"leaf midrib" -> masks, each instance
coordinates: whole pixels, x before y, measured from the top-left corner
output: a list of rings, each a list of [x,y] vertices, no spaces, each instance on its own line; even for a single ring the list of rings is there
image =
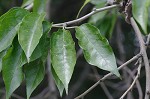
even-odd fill
[[[103,55],[100,54],[96,47],[94,47],[94,44],[92,42],[90,42],[90,40],[89,40],[88,35],[86,35],[86,33],[83,32],[81,29],[82,33],[84,33],[86,38],[86,37],[91,46],[93,47],[94,50],[96,50],[96,53],[98,53],[102,57],[102,59],[104,59],[108,66],[108,63],[106,59],[107,57],[104,57]],[[84,28],[81,27],[85,31]],[[97,35],[97,32],[96,35]],[[99,37],[98,38],[99,38]],[[100,39],[99,40],[100,40]]]
[[[35,23],[34,27],[31,32],[32,32],[30,37],[31,37],[29,41],[29,44],[27,48],[27,55],[29,59],[30,56],[30,51],[33,39],[34,36],[36,32],[35,33],[36,29],[36,28],[38,24],[38,22],[40,18],[40,15]]]
[[[64,76],[65,80],[65,84],[67,81],[67,85],[69,80],[67,79],[66,75],[67,77],[69,73],[68,72],[67,61],[65,57],[66,57],[65,44],[65,43],[64,39],[65,41],[64,36],[65,33],[63,29],[63,59],[64,61],[63,62],[65,70],[64,72],[66,76],[65,77]]]

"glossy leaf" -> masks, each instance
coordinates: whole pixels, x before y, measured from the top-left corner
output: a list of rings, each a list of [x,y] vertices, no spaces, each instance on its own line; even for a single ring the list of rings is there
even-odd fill
[[[13,8],[11,9],[1,16],[0,17],[0,24],[2,20],[10,14],[15,11],[16,8]]]
[[[52,65],[55,71],[59,78],[62,82],[65,88],[67,94],[68,92],[68,85],[70,81],[71,77],[73,73],[74,68],[76,61],[76,56],[75,45],[73,40],[69,31],[65,30],[60,30],[52,34],[51,39],[51,45],[50,43],[51,49],[51,57]]]
[[[40,14],[46,11],[46,6],[47,0],[34,0],[34,5],[33,10],[34,12],[38,12]]]
[[[85,25],[81,25],[81,26],[76,28],[76,36],[79,41],[79,44],[80,46],[83,50],[84,56],[85,58],[89,64],[94,65],[104,70],[105,70],[109,71],[113,73],[119,77],[120,75],[117,68],[115,57],[111,47],[110,46],[106,38],[101,35],[99,30],[95,27],[89,24],[83,24]]]
[[[50,22],[45,21],[43,23],[43,33],[44,31],[42,38],[40,40],[39,44],[42,54],[42,60],[45,61],[46,61],[47,57],[50,47],[50,37],[48,35],[52,27],[52,24],[48,23]]]
[[[30,62],[31,62],[41,57],[42,57],[43,62],[45,62],[46,59],[48,54],[48,51],[50,47],[49,42],[50,44],[50,39],[48,38],[48,34],[52,26],[49,22],[45,21],[43,23],[43,34],[39,42],[39,43],[33,52],[32,56],[31,54]],[[27,63],[27,60],[24,52],[22,55],[22,58],[23,64]]]
[[[19,87],[23,79],[23,74],[21,66],[21,55],[23,50],[21,48],[17,40],[18,39],[16,39],[13,44],[13,47],[10,48],[7,53],[5,57],[4,57],[2,62],[3,62],[2,72],[5,85],[6,91],[6,99],[10,99],[9,98],[14,91]]]
[[[41,37],[42,37],[43,32],[42,25],[42,21],[44,20],[45,14],[42,14],[40,15],[36,13],[30,13],[32,14],[27,14],[29,15],[25,16],[21,24],[20,23],[19,33],[18,31],[18,36],[19,42],[21,46],[24,51],[27,58],[28,63],[30,60],[30,58],[32,54],[39,42]]]
[[[148,14],[149,0],[141,0],[143,1],[139,0],[132,0],[132,10],[133,16],[141,27],[144,32],[144,34],[147,34],[147,30],[148,18]]]
[[[57,75],[54,69],[52,68],[54,67],[51,67],[51,71],[56,85],[59,91],[61,97],[62,95],[64,90],[64,86],[62,82]]]
[[[40,83],[43,79],[44,77],[45,69],[42,61],[38,60],[37,60],[35,61],[34,61],[26,65],[24,69],[25,73],[26,84],[27,98],[28,99],[29,99],[30,96],[35,89]]]
[[[23,0],[22,8],[23,7],[25,7],[33,3],[34,0]]]
[[[13,40],[17,33],[19,23],[21,22],[25,15],[29,14],[30,13],[26,10],[21,8],[14,8],[12,9],[5,14],[5,15],[0,18],[1,19],[0,24],[0,52],[4,50],[9,46],[11,45]]]

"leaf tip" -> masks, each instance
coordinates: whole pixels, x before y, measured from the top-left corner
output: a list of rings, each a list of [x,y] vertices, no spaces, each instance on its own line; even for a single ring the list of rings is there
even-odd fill
[[[29,64],[30,60],[30,57],[27,57],[27,61]]]
[[[114,74],[121,79],[122,79],[120,74],[118,70],[116,71],[116,70],[111,72]]]

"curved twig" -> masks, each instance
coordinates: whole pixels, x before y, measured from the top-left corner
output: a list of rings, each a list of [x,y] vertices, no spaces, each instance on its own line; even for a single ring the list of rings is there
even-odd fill
[[[80,18],[70,21],[56,24],[53,24],[52,27],[57,27],[55,26],[59,27],[57,26],[62,27],[64,23],[68,25],[69,25],[73,24],[78,23],[84,20],[97,13],[100,12],[114,8],[119,7],[122,5],[120,4],[114,4],[116,5],[107,6],[102,8],[96,9],[93,10],[93,11],[86,15]]]
[[[32,9],[33,5],[33,3],[31,3],[31,4],[25,7],[25,9],[29,10]]]
[[[98,81],[88,89],[80,95],[73,99],[79,99],[83,97],[96,87],[98,84],[99,86],[99,83],[103,81],[112,75],[114,74],[110,73],[106,75]],[[118,68],[120,70],[121,69],[125,66],[138,59],[141,55],[142,54],[138,54],[123,64]]]
[[[139,78],[142,65],[142,59],[140,58],[139,62],[139,66],[137,70],[138,71],[137,74],[132,83],[130,86],[120,98],[121,99],[123,99],[127,94],[133,87],[138,79]]]
[[[146,73],[146,88],[145,95],[145,99],[149,99],[150,89],[150,70],[148,58],[146,51],[146,49],[144,41],[142,37],[141,31],[140,31],[138,26],[133,17],[130,18],[131,24],[132,26],[135,31],[135,33],[139,41],[140,47],[140,51],[142,55],[144,61]]]

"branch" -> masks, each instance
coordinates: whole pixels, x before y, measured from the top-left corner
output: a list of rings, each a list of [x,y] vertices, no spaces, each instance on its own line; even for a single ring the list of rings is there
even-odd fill
[[[131,24],[132,26],[135,31],[135,33],[139,41],[140,47],[140,52],[142,55],[144,61],[146,73],[146,88],[145,95],[145,99],[149,99],[150,89],[150,70],[148,58],[146,51],[146,49],[144,41],[142,37],[142,35],[137,24],[133,18],[133,17],[130,18]]]
[[[139,99],[143,99],[143,94],[141,86],[139,80],[137,78],[136,82],[136,86],[138,91]],[[133,80],[135,79],[134,73],[135,74],[137,71],[137,67],[135,71],[135,68],[132,72],[128,67],[125,67],[124,70],[130,75]],[[120,65],[124,63],[120,60],[118,58],[117,61],[119,65],[120,63]],[[136,62],[138,63],[142,61],[140,57],[139,60]],[[128,78],[127,78],[128,80],[130,79]],[[142,63],[141,64],[142,66]],[[136,64],[135,63],[135,65],[136,65]],[[129,84],[129,86],[130,86],[130,85]]]
[[[100,83],[112,75],[114,74],[110,73],[106,75],[98,81],[96,83],[83,93],[75,98],[73,99],[79,99],[83,97],[96,87],[98,84],[99,86],[99,82]],[[129,64],[137,59],[142,55],[140,54],[138,54],[123,64],[118,68],[119,70],[123,68],[125,66]]]
[[[150,33],[147,38],[146,45],[147,47],[149,45],[150,39]]]
[[[11,96],[17,99],[26,99],[18,95],[13,93]],[[1,93],[7,94],[6,93],[4,90],[0,90],[0,94]]]
[[[104,91],[108,99],[113,99],[113,97],[106,86],[104,82],[102,82],[99,84]],[[93,67],[92,66],[93,72],[95,73],[95,77],[98,81],[101,77],[96,75],[99,75],[97,69]]]
[[[25,9],[29,10],[32,9],[33,5],[33,3],[31,3],[31,4],[25,7]]]
[[[139,62],[139,66],[137,70],[138,71],[137,74],[132,83],[130,86],[120,98],[121,99],[123,99],[127,94],[133,87],[138,79],[140,75],[141,68],[142,64],[142,59],[140,57]]]
[[[52,27],[63,27],[64,24],[69,25],[76,23],[78,23],[84,20],[97,13],[100,12],[114,8],[122,6],[120,5],[122,4],[117,4],[115,5],[108,6],[101,8],[97,9],[93,9],[93,11],[86,15],[80,18],[70,21],[62,23],[54,24],[53,23]]]

